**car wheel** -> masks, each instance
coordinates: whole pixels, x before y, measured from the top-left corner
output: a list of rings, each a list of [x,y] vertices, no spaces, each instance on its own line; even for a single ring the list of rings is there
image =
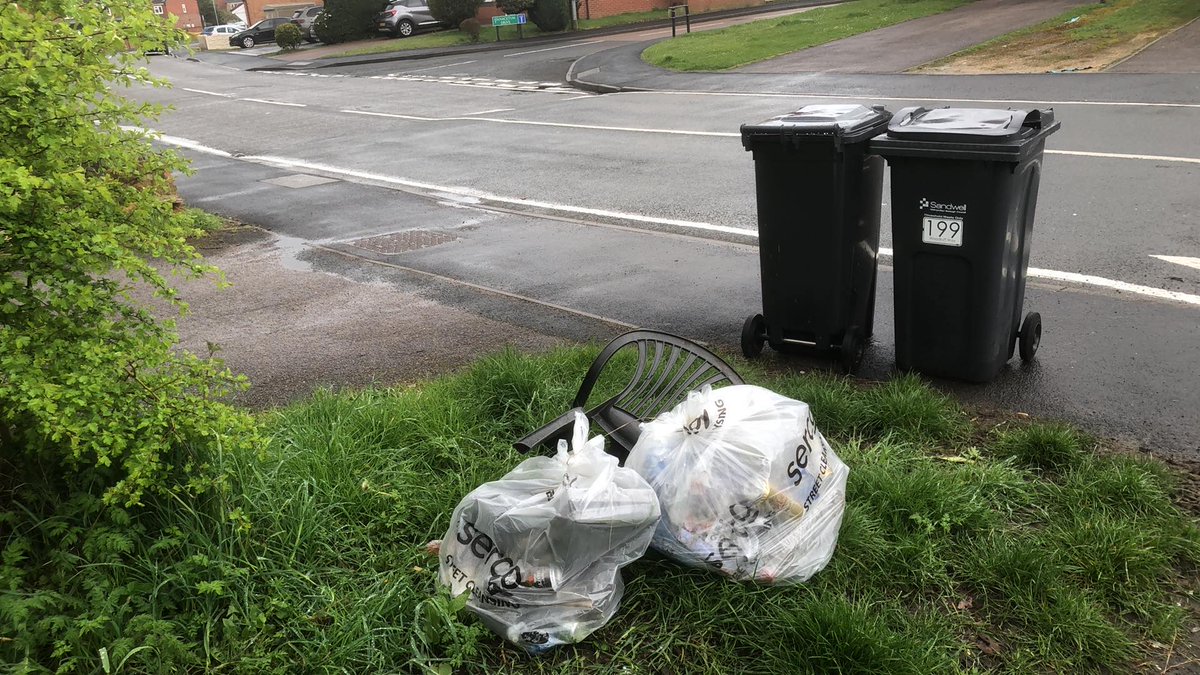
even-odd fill
[[[414,33],[415,29],[413,22],[407,19],[402,19],[397,25],[396,33],[400,37],[409,37]]]
[[[255,41],[253,37],[245,36],[241,41],[242,48],[248,49],[254,47]]]

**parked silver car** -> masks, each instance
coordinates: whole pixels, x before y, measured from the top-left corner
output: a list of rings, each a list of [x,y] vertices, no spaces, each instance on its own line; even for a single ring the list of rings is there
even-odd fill
[[[431,14],[426,0],[392,0],[382,12],[376,16],[377,31],[389,33],[397,37],[409,37],[419,28],[442,26],[441,22],[434,19]]]
[[[316,42],[317,40],[313,31],[313,25],[317,17],[324,11],[323,7],[314,6],[306,9],[299,9],[294,12],[289,21],[299,27],[302,38],[307,42]]]

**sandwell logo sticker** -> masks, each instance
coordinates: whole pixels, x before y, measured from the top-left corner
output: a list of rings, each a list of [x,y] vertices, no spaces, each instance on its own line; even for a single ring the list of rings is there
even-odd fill
[[[943,203],[924,198],[919,199],[919,206],[922,211],[932,211],[944,213],[965,214],[967,211],[967,204],[961,204]]]
[[[959,204],[941,203],[922,197],[919,201],[921,213],[921,243],[957,247],[962,247],[965,227],[964,219],[967,211],[967,204]]]

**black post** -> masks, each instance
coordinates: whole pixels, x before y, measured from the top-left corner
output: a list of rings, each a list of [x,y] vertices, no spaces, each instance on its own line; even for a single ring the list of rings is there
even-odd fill
[[[676,14],[675,9],[676,8],[672,7],[668,9],[671,22],[672,38],[676,37]]]
[[[684,10],[686,29],[686,33],[690,34],[690,10],[688,5],[684,5]]]

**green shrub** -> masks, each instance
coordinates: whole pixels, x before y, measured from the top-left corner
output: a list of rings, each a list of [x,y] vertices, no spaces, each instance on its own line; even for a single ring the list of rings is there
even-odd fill
[[[542,32],[564,31],[569,25],[571,15],[568,3],[573,0],[535,0],[534,7],[529,10],[529,17]]]
[[[279,47],[284,50],[293,50],[299,46],[302,40],[301,32],[295,24],[288,23],[280,26],[276,29],[276,42]]]
[[[139,0],[113,0],[102,3],[25,0],[15,11],[0,11],[0,35],[26,37],[0,46],[0,217],[0,458],[17,466],[42,460],[76,485],[87,479],[91,492],[105,494],[109,502],[139,503],[146,492],[173,492],[192,480],[204,480],[205,455],[216,446],[232,452],[249,442],[253,422],[220,399],[243,384],[218,362],[175,349],[178,339],[172,317],[187,308],[167,280],[168,271],[193,278],[216,272],[186,240],[201,234],[192,215],[178,203],[171,174],[186,170],[186,162],[173,152],[156,150],[144,131],[162,107],[125,100],[118,93],[131,83],[162,86],[144,69],[140,54],[152,48],[181,45],[182,34],[166,25]],[[87,29],[83,33],[58,18],[66,12]],[[170,459],[182,447],[190,454]]]
[[[351,40],[373,36],[376,32],[374,18],[386,5],[386,0],[327,0],[322,11],[314,22],[314,31],[322,43],[335,44]]]
[[[479,42],[481,27],[480,23],[474,18],[463,20],[459,25],[459,30],[464,33],[470,36],[472,44]]]
[[[507,14],[517,14],[531,10],[536,5],[536,0],[497,0],[497,6]]]
[[[429,0],[428,6],[433,17],[438,20],[453,26],[458,26],[464,21],[475,17],[478,9],[482,4],[482,0]]]

